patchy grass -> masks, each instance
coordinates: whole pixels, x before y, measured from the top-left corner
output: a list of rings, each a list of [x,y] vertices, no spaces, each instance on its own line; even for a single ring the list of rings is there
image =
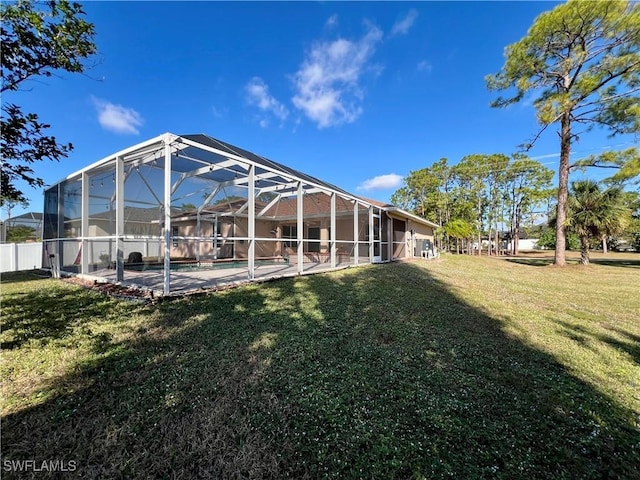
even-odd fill
[[[2,458],[76,461],[78,474],[86,478],[475,478],[531,479],[536,478],[636,478],[640,467],[640,277],[636,268],[611,265],[540,267],[488,258],[445,256],[442,260],[366,267],[251,286],[149,306],[118,301],[64,282],[11,275],[2,278]]]

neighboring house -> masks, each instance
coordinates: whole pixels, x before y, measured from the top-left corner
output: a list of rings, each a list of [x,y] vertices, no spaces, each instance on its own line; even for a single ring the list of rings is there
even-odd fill
[[[32,242],[41,241],[43,234],[43,214],[39,212],[29,212],[17,216],[8,218],[2,222],[0,243],[24,242]]]
[[[535,238],[519,238],[518,243],[518,250],[521,251],[533,250],[537,250],[542,249],[538,245],[539,239]],[[508,241],[507,249],[511,249],[512,240]]]

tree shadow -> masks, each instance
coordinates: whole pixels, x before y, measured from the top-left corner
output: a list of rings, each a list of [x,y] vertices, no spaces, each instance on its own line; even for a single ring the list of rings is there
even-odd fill
[[[10,336],[11,340],[2,340],[0,348],[5,350],[17,348],[32,340],[38,340],[42,344],[52,341],[70,337],[76,328],[88,322],[107,315],[113,303],[109,298],[98,293],[72,288],[54,288],[31,290],[10,295],[4,298],[2,302],[3,315],[2,320],[3,337]],[[26,276],[24,281],[30,282],[43,279],[33,276]]]
[[[636,260],[626,259],[608,259],[596,258],[589,261],[594,264],[601,265],[619,267],[640,268],[640,259]]]
[[[553,259],[543,258],[507,258],[506,261],[512,263],[524,265],[540,267],[541,266],[547,266],[553,264]]]
[[[609,327],[608,329],[615,333],[624,339],[616,338],[616,336],[594,332],[585,326],[570,323],[559,320],[555,322],[564,330],[564,334],[584,345],[588,345],[590,339],[605,343],[617,349],[626,353],[632,358],[634,362],[640,365],[640,336],[635,335],[619,328]]]
[[[591,264],[607,266],[619,267],[640,268],[640,260],[620,259],[609,259],[593,258],[589,260]],[[553,258],[509,258],[503,259],[508,262],[513,263],[531,266],[547,266],[553,264]],[[579,259],[567,259],[567,264],[580,265]]]
[[[504,333],[502,322],[461,301],[450,289],[417,264],[392,264],[290,279],[162,303],[149,312],[150,322],[125,341],[110,343],[104,351],[42,388],[48,399],[3,417],[2,459],[64,459],[77,461],[77,473],[85,478],[445,478],[634,478],[639,467],[637,448],[640,437],[632,412],[578,379],[553,358]]]
[[[45,278],[50,278],[50,274],[41,270],[27,270],[29,271],[7,272],[3,272],[0,276],[0,284],[10,284],[20,282],[26,282],[39,281]]]

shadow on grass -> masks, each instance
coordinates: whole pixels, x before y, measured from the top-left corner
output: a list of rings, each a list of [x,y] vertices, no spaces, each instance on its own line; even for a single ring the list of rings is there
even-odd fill
[[[585,326],[568,323],[559,320],[555,323],[561,326],[567,336],[584,345],[588,344],[589,339],[605,343],[617,349],[626,353],[632,358],[635,363],[640,364],[640,337],[619,328],[611,328],[609,329],[623,339],[618,338],[612,335],[607,335],[593,332]]]
[[[640,268],[640,259],[636,260],[624,259],[607,259],[597,258],[589,260],[594,264],[608,266],[623,267]]]
[[[573,376],[552,358],[503,333],[501,322],[459,300],[444,284],[431,277],[427,270],[412,264],[391,264],[274,282],[160,304],[135,339],[115,345],[48,386],[56,393],[44,403],[6,415],[3,420],[2,459],[75,459],[78,473],[87,478],[448,478],[637,478],[639,433],[633,425],[635,414]]]
[[[55,287],[30,290],[19,293],[3,299],[2,304],[3,313],[2,318],[2,331],[11,333],[11,340],[1,342],[0,348],[5,350],[17,348],[32,340],[39,340],[42,346],[50,341],[62,339],[73,335],[74,329],[84,323],[103,317],[112,305],[108,298],[99,294],[79,289],[71,288],[59,284]],[[42,278],[33,275],[24,277],[27,283]]]
[[[38,281],[44,278],[50,278],[50,276],[45,272],[41,270],[26,270],[28,271],[8,272],[2,273],[0,276],[0,284],[10,284],[20,282],[25,282]]]
[[[552,265],[554,259],[542,258],[509,258],[504,260],[508,261],[507,262],[525,265],[532,266],[538,266],[536,267]]]
[[[593,258],[589,260],[591,264],[607,266],[619,267],[640,268],[640,260],[620,259],[609,259]],[[505,260],[511,263],[533,266],[547,266],[553,263],[553,257],[545,258],[528,258],[524,257],[522,258],[507,258]],[[567,259],[567,263],[577,265],[580,263],[578,259]]]

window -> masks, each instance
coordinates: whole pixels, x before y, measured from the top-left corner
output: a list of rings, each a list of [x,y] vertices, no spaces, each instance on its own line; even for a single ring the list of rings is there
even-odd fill
[[[295,248],[297,245],[297,226],[289,225],[283,225],[282,228],[282,238],[289,240],[284,240],[283,243],[284,247],[289,248]]]
[[[321,236],[319,227],[308,227],[308,240],[320,240]],[[307,242],[307,248],[308,252],[320,252],[320,241],[316,242]]]
[[[234,258],[234,242],[233,238],[234,232],[234,225],[232,220],[228,217],[216,217],[212,225],[212,241],[214,252],[214,258],[218,259],[227,258]]]
[[[376,242],[380,240],[380,220],[378,217],[374,217],[373,234],[373,238],[374,242]],[[365,241],[369,243],[370,237],[370,229],[368,223],[365,227]]]
[[[217,242],[216,238],[217,239],[223,238],[223,223],[222,219],[218,217],[212,223],[212,236],[214,239],[214,244],[218,243]]]
[[[176,237],[179,236],[179,227],[175,226],[172,226],[172,237]],[[176,240],[173,241],[173,246],[176,247],[178,247],[178,241]]]

